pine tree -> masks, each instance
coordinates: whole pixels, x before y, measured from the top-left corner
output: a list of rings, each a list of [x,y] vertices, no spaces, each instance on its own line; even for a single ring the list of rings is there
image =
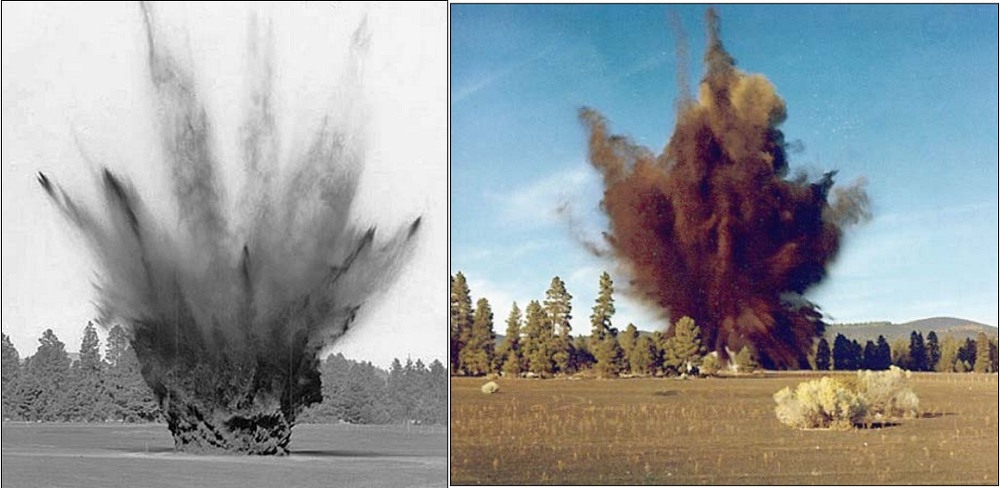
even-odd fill
[[[829,344],[825,337],[821,337],[817,345],[817,348],[815,360],[817,370],[824,371],[828,371],[831,366],[831,352]]]
[[[595,370],[600,377],[610,378],[615,377],[622,373],[625,369],[625,361],[624,352],[619,342],[616,330],[612,329],[599,344],[596,356]]]
[[[596,358],[591,349],[591,342],[588,337],[582,336],[576,336],[573,340],[573,353],[574,357],[573,362],[578,370],[591,369],[596,363]]]
[[[862,369],[863,363],[863,346],[856,340],[851,340],[851,364],[850,369],[855,370]]]
[[[619,335],[619,342],[623,350],[624,355],[626,359],[627,368],[631,369],[630,366],[631,355],[636,345],[639,338],[639,333],[635,325],[630,322],[625,329]]]
[[[973,371],[979,373],[987,373],[994,372],[992,367],[990,353],[990,345],[988,337],[982,331],[977,335],[976,342],[976,357]]]
[[[608,377],[617,375],[621,371],[624,360],[624,354],[617,339],[618,331],[612,326],[612,318],[615,312],[613,293],[614,292],[613,283],[610,276],[606,271],[600,275],[598,296],[592,309],[591,320],[592,331],[589,348],[595,358],[595,367],[599,375]]]
[[[561,373],[570,373],[573,368],[572,340],[571,331],[572,307],[571,303],[572,297],[565,288],[565,283],[557,276],[552,279],[549,289],[546,293],[546,298],[544,302],[544,309],[554,330],[554,338],[552,347],[555,370]]]
[[[107,363],[105,384],[112,405],[110,413],[113,417],[127,422],[148,421],[155,420],[159,414],[159,408],[152,391],[142,378],[138,359],[129,342],[127,332],[119,325],[115,325],[108,333],[105,358]]]
[[[554,369],[552,345],[553,333],[551,323],[538,301],[532,300],[526,309],[525,334],[525,351],[524,355],[527,359],[529,372],[542,376],[551,374]]]
[[[851,343],[846,337],[841,334],[837,334],[835,338],[832,350],[833,366],[833,370],[848,370],[853,369],[853,349]]]
[[[664,354],[664,365],[669,368],[680,373],[688,373],[699,366],[706,349],[702,344],[700,334],[700,329],[690,317],[683,317],[672,326],[673,336],[666,340]]]
[[[15,408],[15,415],[28,420],[40,420],[45,421],[66,420],[65,415],[68,405],[66,390],[69,378],[70,362],[64,346],[51,329],[47,329],[39,340],[40,345],[33,356],[28,360],[16,396],[21,400]]]
[[[862,369],[871,370],[877,370],[876,363],[877,359],[877,347],[872,340],[867,340],[863,350]]]
[[[85,328],[79,354],[79,359],[72,367],[72,386],[67,393],[71,396],[69,417],[78,420],[90,421],[103,419],[109,413],[110,407],[104,382],[103,364],[101,360],[99,338],[92,322],[88,322]]]
[[[637,374],[650,375],[654,374],[658,366],[656,360],[656,348],[652,340],[649,336],[640,336],[629,353],[628,360],[632,374]]]
[[[612,327],[611,319],[615,312],[613,293],[613,283],[610,276],[607,272],[603,272],[600,277],[599,286],[599,293],[592,311],[591,319],[592,331],[591,338],[592,346],[599,344],[608,336],[611,335]],[[591,347],[592,351],[596,350],[596,347]]]
[[[892,354],[890,346],[884,336],[880,335],[879,336],[876,342],[876,360],[874,364],[876,370],[888,370],[892,363]]]
[[[976,359],[977,345],[975,340],[971,338],[966,338],[964,344],[959,348],[956,361],[956,369],[960,362],[964,364],[964,371],[961,372],[973,371]]]
[[[0,397],[2,397],[2,415],[5,419],[13,413],[13,408],[18,402],[14,394],[16,390],[20,369],[20,359],[19,354],[8,335],[2,333],[2,367],[2,378],[0,378],[0,385],[2,385],[2,393],[0,393]]]
[[[473,312],[470,291],[464,275],[459,271],[451,280],[450,307],[450,349],[451,371],[456,372],[462,371],[460,357],[461,351],[467,341],[472,328]]]
[[[480,298],[477,302],[472,325],[460,353],[460,367],[465,375],[474,376],[484,375],[491,371],[495,344],[495,334],[493,330],[493,314],[487,298]]]
[[[924,339],[920,333],[915,330],[911,332],[910,341],[910,346],[909,369],[913,371],[927,371],[927,356]]]
[[[521,373],[523,366],[521,338],[522,320],[521,312],[516,302],[514,302],[509,315],[506,321],[506,328],[504,341],[497,350],[494,369],[497,371],[502,371],[507,375],[516,376]]]
[[[926,354],[927,358],[926,363],[926,371],[935,371],[941,356],[941,351],[938,337],[935,331],[930,331],[927,336],[926,341]]]

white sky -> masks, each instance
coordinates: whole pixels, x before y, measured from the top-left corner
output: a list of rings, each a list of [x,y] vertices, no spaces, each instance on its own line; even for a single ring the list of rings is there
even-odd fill
[[[446,359],[447,163],[447,5],[442,3],[373,5],[334,2],[237,5],[156,5],[159,21],[169,32],[174,52],[193,63],[225,166],[222,173],[229,195],[235,194],[239,184],[235,150],[242,107],[247,28],[251,9],[273,22],[276,62],[276,108],[283,150],[308,138],[336,91],[349,39],[362,16],[367,13],[372,42],[364,67],[364,102],[369,112],[368,156],[356,205],[357,220],[391,230],[422,214],[421,234],[414,257],[400,277],[332,350],[387,367],[392,358]],[[156,143],[141,14],[137,4],[2,4],[2,327],[23,356],[34,354],[41,331],[51,327],[72,352],[78,350],[83,328],[95,312],[91,304],[94,269],[79,239],[57,213],[35,181],[36,172],[43,171],[74,195],[94,197],[96,169],[107,166],[130,179],[152,209],[169,205],[162,167],[146,162]]]

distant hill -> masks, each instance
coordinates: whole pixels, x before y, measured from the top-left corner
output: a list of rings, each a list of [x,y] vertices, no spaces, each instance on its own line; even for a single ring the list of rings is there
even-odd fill
[[[922,334],[925,338],[929,332],[934,331],[941,338],[951,336],[959,339],[974,338],[981,332],[992,338],[998,338],[998,328],[970,320],[950,317],[934,317],[897,324],[886,322],[874,322],[858,324],[828,324],[825,335],[830,341],[839,333],[850,339],[855,339],[862,343],[870,339],[875,340],[880,335],[885,336],[887,340],[891,341],[896,338],[908,338],[913,330]]]

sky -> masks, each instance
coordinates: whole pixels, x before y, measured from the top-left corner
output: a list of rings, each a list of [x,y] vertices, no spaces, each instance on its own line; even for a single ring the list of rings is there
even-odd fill
[[[284,149],[300,144],[315,130],[326,110],[334,110],[350,36],[366,16],[372,40],[363,63],[363,96],[367,125],[361,129],[368,150],[353,217],[361,224],[392,230],[422,216],[415,252],[395,283],[386,288],[331,351],[386,367],[394,359],[446,360],[447,176],[447,9],[443,4],[363,5],[335,3],[156,5],[156,11],[178,55],[193,65],[215,133],[228,195],[238,194],[239,164],[235,157],[245,94],[247,33],[252,11],[274,30],[276,112]],[[150,206],[161,210],[171,205],[163,168],[151,160],[157,144],[142,18],[138,4],[3,4],[2,115],[2,326],[23,357],[35,353],[42,331],[51,327],[70,351],[78,351],[84,325],[96,315],[92,301],[95,267],[81,240],[51,205],[34,179],[40,170],[74,194],[92,202],[96,194],[98,168],[106,166],[132,181]]]
[[[940,315],[998,325],[998,6],[994,5],[719,5],[722,41],[741,70],[766,75],[786,103],[788,118],[781,128],[790,144],[790,167],[816,176],[837,169],[836,181],[846,184],[863,177],[872,203],[873,220],[847,230],[842,251],[829,270],[828,279],[805,295],[820,306],[828,322],[907,321]],[[576,115],[580,106],[594,107],[608,118],[611,129],[659,153],[671,136],[683,73],[693,88],[701,77],[705,45],[705,5],[452,5],[451,10],[451,272],[465,274],[474,300],[486,296],[494,312],[494,329],[501,334],[513,301],[523,310],[530,299],[543,300],[552,278],[559,275],[573,296],[573,332],[586,334],[601,272],[607,270],[619,285],[629,279],[614,263],[587,253],[584,242],[599,242],[608,222],[599,209],[602,190],[598,173],[587,163],[585,130]],[[614,325],[620,329],[632,321],[640,330],[664,330],[663,317],[618,292]]]

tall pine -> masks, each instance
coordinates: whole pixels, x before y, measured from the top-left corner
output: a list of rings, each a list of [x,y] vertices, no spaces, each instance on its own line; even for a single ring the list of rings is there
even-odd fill
[[[68,392],[72,399],[69,406],[71,418],[87,421],[102,420],[108,412],[108,402],[104,381],[103,363],[100,356],[100,344],[96,329],[92,322],[88,322],[84,330],[79,353],[79,360],[74,364],[72,373],[73,383]]]
[[[506,326],[505,337],[497,352],[495,362],[496,366],[495,370],[501,371],[508,376],[517,376],[522,372],[523,366],[522,347],[521,340],[522,318],[521,311],[515,301],[512,305],[511,310],[506,321]]]
[[[480,298],[477,302],[471,327],[460,352],[460,362],[462,371],[468,376],[480,376],[489,373],[492,369],[495,340],[495,334],[493,330],[493,314],[487,298]]]
[[[815,359],[816,369],[822,371],[826,371],[830,369],[831,365],[831,350],[828,342],[825,337],[821,337],[817,345],[817,349]]]
[[[574,369],[573,360],[573,345],[571,331],[572,307],[571,303],[572,297],[565,288],[565,283],[557,276],[552,279],[544,301],[544,309],[553,328],[554,334],[552,349],[555,372],[568,373]]]
[[[927,361],[926,365],[927,371],[934,371],[937,369],[937,365],[941,357],[941,349],[938,337],[935,331],[930,331],[927,336],[926,341],[926,351]]]
[[[473,312],[470,291],[464,275],[459,271],[451,280],[450,307],[450,351],[451,371],[454,373],[462,370],[460,357],[462,349],[468,340],[472,328]]]
[[[20,359],[19,354],[8,335],[2,333],[2,367],[2,379],[0,379],[0,385],[2,385],[2,413],[4,419],[13,414],[13,406],[19,402],[14,396],[20,371]]]
[[[527,307],[525,313],[526,317],[525,321],[524,354],[528,364],[529,372],[542,376],[550,375],[554,369],[552,345],[554,336],[552,326],[541,304],[536,300],[532,300]]]
[[[913,371],[927,371],[927,356],[924,339],[920,333],[915,330],[911,332],[910,341],[910,346],[909,369]]]

